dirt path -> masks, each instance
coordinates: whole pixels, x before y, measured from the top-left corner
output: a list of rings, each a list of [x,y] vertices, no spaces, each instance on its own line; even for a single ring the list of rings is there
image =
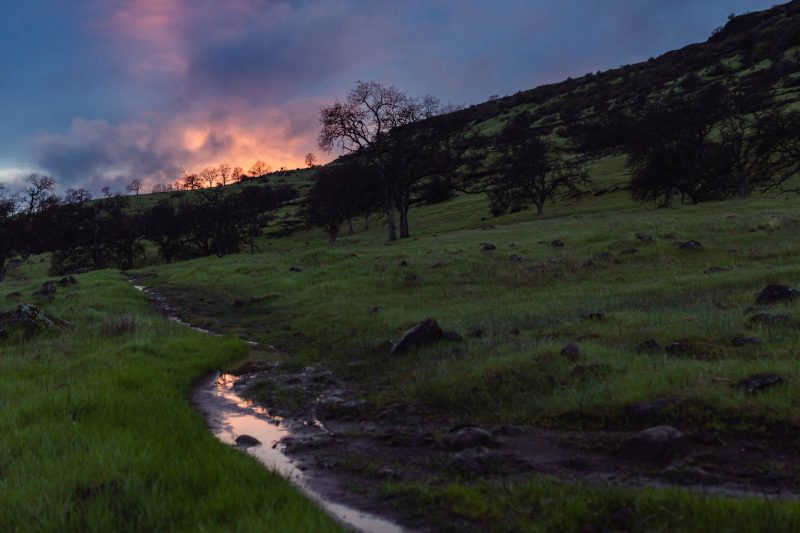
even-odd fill
[[[429,530],[429,525],[421,513],[395,507],[380,494],[380,487],[387,482],[432,482],[458,476],[489,482],[520,481],[537,474],[547,474],[567,482],[585,482],[636,487],[679,487],[711,495],[792,499],[800,497],[800,454],[791,441],[727,435],[642,424],[638,431],[564,431],[521,426],[497,426],[455,425],[415,404],[399,404],[379,407],[366,400],[357,383],[350,383],[322,368],[297,369],[266,362],[251,362],[224,379],[226,389],[239,400],[234,409],[246,411],[283,430],[273,446],[291,460],[293,472],[302,478],[302,484],[326,501],[389,518],[413,530]],[[168,317],[176,319],[179,314],[163,297],[148,291],[154,304]],[[361,528],[367,531],[384,531],[378,525]],[[642,408],[659,408],[659,400]]]

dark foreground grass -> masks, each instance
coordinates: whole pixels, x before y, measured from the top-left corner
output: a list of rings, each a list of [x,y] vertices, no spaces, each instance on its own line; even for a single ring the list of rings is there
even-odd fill
[[[80,276],[78,288],[60,289],[55,302],[43,306],[46,312],[73,323],[69,328],[26,336],[14,332],[0,344],[0,531],[328,531],[339,530],[323,513],[296,492],[287,481],[266,471],[253,459],[218,442],[206,428],[203,419],[188,403],[188,392],[193,382],[208,372],[246,356],[244,345],[233,338],[209,337],[165,320],[152,310],[143,295],[130,286],[118,272],[99,272]],[[14,272],[14,278],[2,282],[4,293],[20,289],[27,298],[42,281],[40,263]]]

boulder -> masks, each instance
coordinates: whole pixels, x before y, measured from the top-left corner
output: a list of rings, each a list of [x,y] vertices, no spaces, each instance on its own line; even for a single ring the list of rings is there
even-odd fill
[[[14,312],[0,314],[0,326],[6,327],[9,326],[20,326],[29,329],[51,329],[64,324],[60,321],[51,318],[34,306],[24,303],[19,305]]]
[[[565,345],[561,351],[561,355],[574,362],[583,355],[582,351],[576,344],[570,343]]]
[[[42,301],[47,301],[52,300],[55,296],[57,289],[56,282],[52,281],[47,281],[36,291],[33,294],[33,296]]]
[[[444,336],[444,332],[436,320],[436,319],[429,317],[406,331],[396,343],[392,346],[391,353],[393,355],[404,353],[414,350],[431,343],[441,340]]]
[[[476,447],[495,447],[499,445],[497,438],[488,431],[477,426],[458,427],[451,430],[443,442],[446,448],[453,451],[460,451]]]
[[[785,384],[786,380],[782,377],[776,374],[765,373],[763,374],[756,374],[748,377],[740,381],[736,384],[736,388],[744,389],[748,394],[755,394],[776,386]]]
[[[775,284],[770,284],[762,290],[757,299],[756,304],[765,305],[777,303],[785,303],[800,299],[800,290],[785,285]]]
[[[550,242],[551,247],[558,248],[562,248],[566,245],[565,244],[562,240],[558,239],[557,239]]]
[[[671,426],[663,425],[646,429],[637,433],[623,443],[622,454],[624,458],[641,461],[668,461],[685,449],[685,442],[682,432]]]

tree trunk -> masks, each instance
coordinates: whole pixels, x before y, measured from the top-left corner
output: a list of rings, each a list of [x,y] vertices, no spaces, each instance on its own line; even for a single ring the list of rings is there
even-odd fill
[[[740,180],[739,194],[739,198],[743,199],[748,197],[750,193],[750,187],[749,180],[745,174]]]
[[[408,217],[408,207],[404,207],[399,209],[400,219],[400,238],[409,238],[410,234],[409,230]]]
[[[347,220],[348,228],[348,234],[352,235],[354,232],[352,220],[352,218],[348,218]]]
[[[541,218],[543,214],[544,210],[544,202],[536,202],[537,214],[537,218]]]
[[[387,224],[388,232],[388,239],[391,243],[397,240],[395,220],[394,211],[394,207],[389,203],[386,207]]]
[[[369,229],[369,214],[365,214],[364,217],[364,229],[365,231]]]

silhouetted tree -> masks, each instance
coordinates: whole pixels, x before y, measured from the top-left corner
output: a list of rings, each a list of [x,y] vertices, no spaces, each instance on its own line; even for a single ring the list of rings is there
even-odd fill
[[[64,199],[64,203],[71,204],[78,203],[82,203],[92,200],[92,195],[88,190],[84,188],[68,188],[65,192]]]
[[[305,157],[305,163],[308,168],[313,168],[316,164],[317,159],[315,155],[313,153],[309,152]]]
[[[25,206],[24,210],[29,215],[41,209],[44,203],[55,194],[55,179],[51,177],[38,174],[32,174],[24,178],[24,182],[28,185],[21,191]]]
[[[143,185],[143,181],[142,180],[137,178],[137,179],[132,180],[130,184],[126,187],[128,192],[133,192],[138,196],[139,192],[141,189]]]
[[[249,175],[253,178],[260,177],[267,174],[271,171],[271,167],[262,161],[261,160],[255,162],[248,172]]]

